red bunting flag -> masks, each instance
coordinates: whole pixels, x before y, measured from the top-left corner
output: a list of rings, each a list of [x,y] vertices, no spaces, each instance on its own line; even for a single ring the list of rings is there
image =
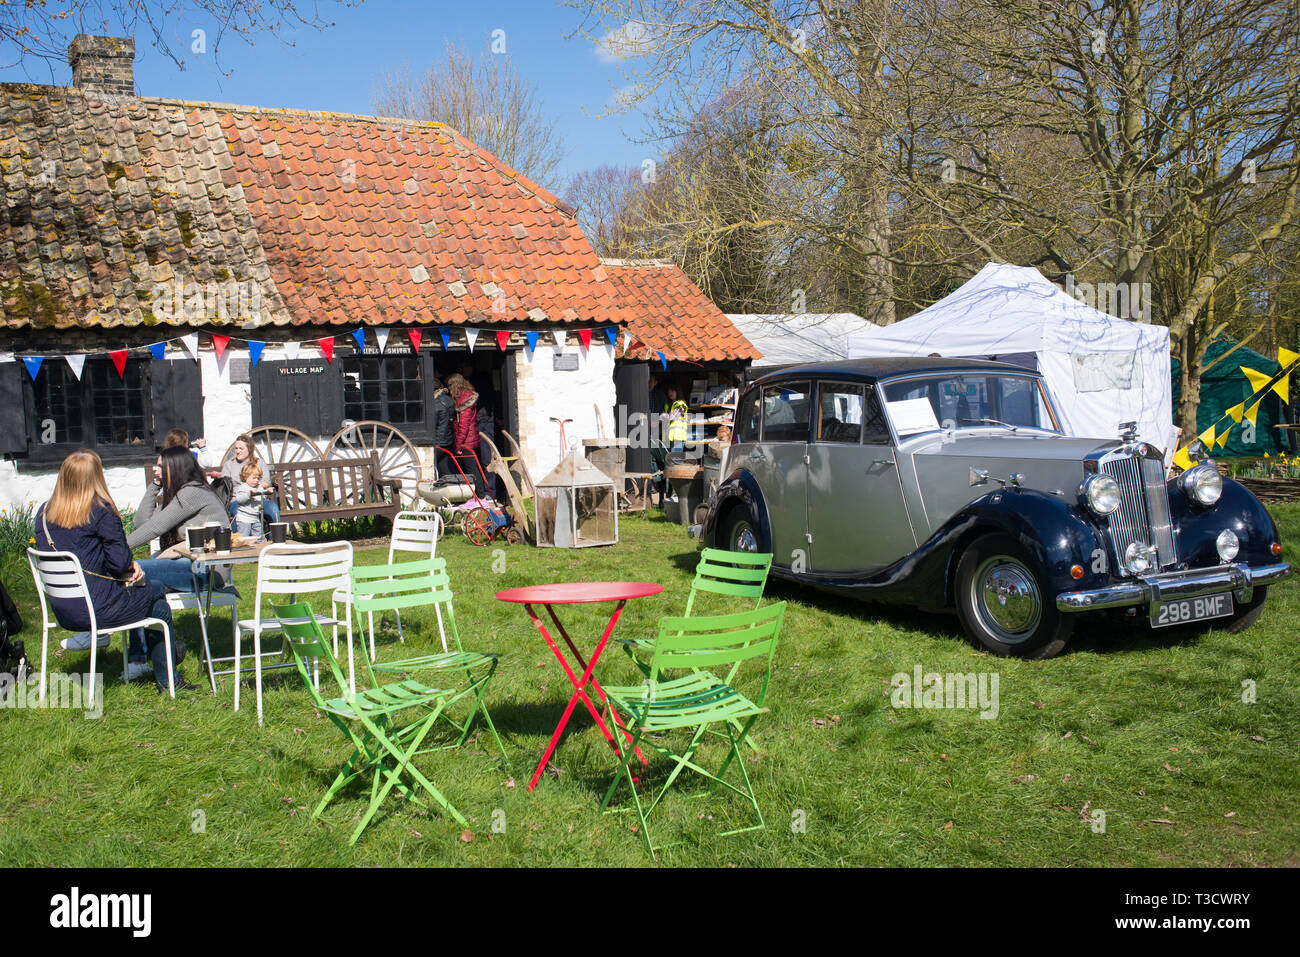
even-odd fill
[[[334,351],[334,337],[327,337],[316,340],[328,363],[332,363]]]
[[[418,353],[422,337],[422,330],[415,328],[407,329],[407,334],[412,346],[413,351]]]
[[[214,335],[212,337],[213,346],[217,358],[219,361],[228,345],[230,340],[229,336]]]
[[[578,329],[578,335],[583,348],[585,349],[589,349],[592,335],[592,329]]]
[[[124,371],[128,355],[128,350],[116,350],[109,353],[111,359],[120,379],[124,377]]]
[[[496,340],[500,350],[504,351],[506,350],[510,334],[509,330],[500,330],[496,332]]]

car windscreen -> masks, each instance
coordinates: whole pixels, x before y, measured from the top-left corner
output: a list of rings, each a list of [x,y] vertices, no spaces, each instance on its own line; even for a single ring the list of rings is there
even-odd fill
[[[1030,376],[950,373],[885,383],[884,389],[888,414],[900,438],[930,431],[998,427],[1028,428],[1052,431],[1056,429],[1037,379]]]

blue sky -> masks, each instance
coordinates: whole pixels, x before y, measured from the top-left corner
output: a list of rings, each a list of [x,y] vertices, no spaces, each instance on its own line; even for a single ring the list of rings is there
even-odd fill
[[[494,30],[504,30],[508,51],[522,75],[537,85],[545,112],[556,119],[568,151],[557,181],[541,185],[559,191],[574,172],[606,163],[639,166],[644,158],[657,156],[658,147],[632,142],[643,126],[635,114],[597,118],[626,81],[618,65],[607,60],[590,40],[565,38],[580,24],[580,12],[543,0],[474,0],[454,3],[443,0],[368,0],[355,9],[322,2],[321,9],[337,25],[321,32],[302,29],[284,35],[297,45],[292,48],[267,35],[259,35],[252,46],[229,34],[220,45],[222,76],[210,55],[188,55],[184,73],[171,60],[147,45],[143,30],[137,35],[136,88],[139,94],[250,105],[370,113],[375,80],[405,60],[416,73],[441,53],[444,38],[462,42],[471,50],[487,51]],[[176,21],[168,26],[172,48],[189,53],[191,29],[205,24]],[[39,65],[26,76],[16,69],[0,71],[0,81],[51,82]],[[53,82],[71,84],[70,70],[65,67]]]

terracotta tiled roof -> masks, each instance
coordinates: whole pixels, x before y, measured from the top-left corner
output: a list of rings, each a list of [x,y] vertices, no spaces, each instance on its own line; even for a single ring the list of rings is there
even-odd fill
[[[628,313],[579,228],[574,211],[443,124],[92,94],[65,88],[0,83],[0,328],[241,324],[248,316],[166,312],[155,307],[159,283],[242,283],[259,294],[262,325],[450,323],[625,322]]]
[[[736,359],[760,359],[760,355],[720,309],[674,264],[660,260],[606,260],[602,261],[611,282],[617,289],[628,312],[625,324],[634,337],[625,357],[654,359],[660,350],[670,359],[693,361],[714,361]]]

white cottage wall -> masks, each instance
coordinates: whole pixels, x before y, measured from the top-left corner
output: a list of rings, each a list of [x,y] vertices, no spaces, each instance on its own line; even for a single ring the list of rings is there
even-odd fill
[[[572,334],[563,350],[539,344],[534,351],[522,350],[516,364],[516,376],[520,442],[529,472],[538,481],[555,468],[566,453],[561,448],[559,427],[550,417],[574,419],[566,427],[566,437],[571,444],[599,435],[595,408],[599,406],[606,437],[615,435],[616,422],[613,416],[616,402],[614,379],[614,349],[606,343],[598,343],[593,336],[590,348],[584,349]],[[556,371],[555,356],[562,352],[565,356],[577,354],[578,368],[573,371]]]

